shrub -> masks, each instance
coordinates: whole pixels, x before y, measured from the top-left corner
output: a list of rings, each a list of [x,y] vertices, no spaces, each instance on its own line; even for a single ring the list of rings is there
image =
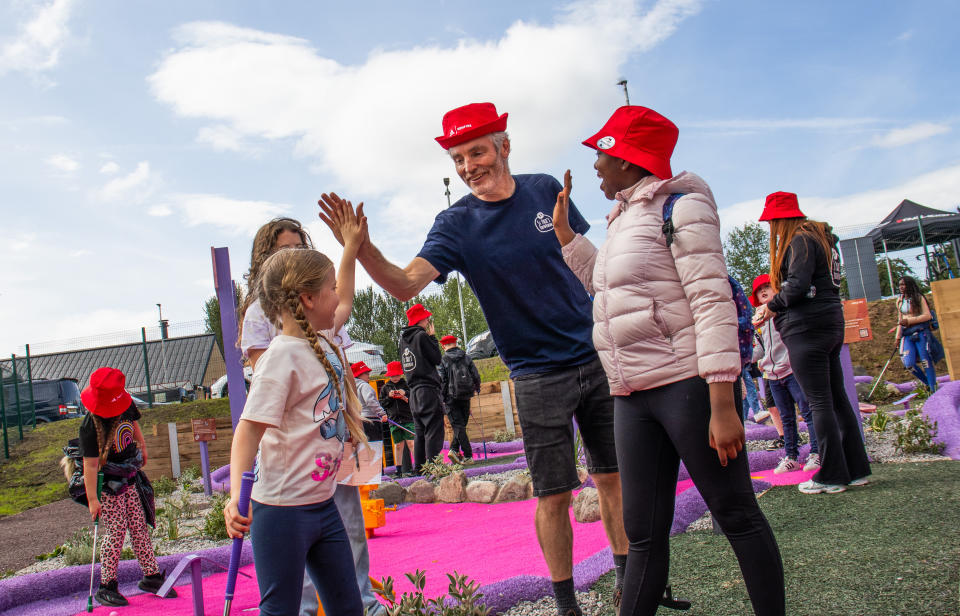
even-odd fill
[[[93,556],[92,551],[92,532],[88,527],[83,527],[74,533],[73,537],[61,546],[66,565],[70,566],[82,564],[90,564]]]
[[[466,575],[461,575],[456,572],[446,574],[450,582],[447,593],[432,599],[426,599],[423,594],[425,583],[425,572],[418,570],[412,574],[404,574],[416,589],[412,592],[404,593],[397,602],[393,588],[393,577],[387,577],[382,582],[383,588],[378,592],[386,598],[390,605],[386,610],[388,616],[487,616],[491,610],[480,602],[483,595],[477,592],[479,586],[477,582],[469,580]]]
[[[455,471],[462,470],[462,464],[446,464],[444,463],[442,454],[439,454],[432,459],[425,462],[422,468],[424,475],[429,476],[432,480],[437,480],[450,474]]]
[[[177,540],[180,536],[180,524],[183,518],[187,516],[191,511],[193,506],[189,501],[188,495],[182,494],[179,499],[171,496],[166,499],[164,507],[157,511],[158,530],[165,534],[165,538],[169,540]]]
[[[216,492],[211,501],[211,508],[204,517],[203,525],[200,531],[202,536],[215,540],[227,539],[228,537],[223,510],[229,498],[229,494],[224,492]]]
[[[894,424],[894,429],[897,438],[895,446],[896,450],[906,454],[915,453],[928,453],[941,454],[945,446],[943,443],[934,443],[933,439],[938,431],[937,421],[932,423],[917,409],[909,409],[901,420]]]
[[[509,442],[515,439],[515,435],[505,430],[500,430],[495,433],[494,438],[495,442]]]
[[[163,497],[171,494],[176,490],[177,485],[170,477],[162,476],[151,482],[153,487],[156,497]]]

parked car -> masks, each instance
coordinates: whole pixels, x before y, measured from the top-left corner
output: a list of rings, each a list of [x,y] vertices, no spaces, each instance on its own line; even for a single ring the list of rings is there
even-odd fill
[[[138,410],[142,411],[150,408],[149,403],[144,399],[137,396],[130,395]],[[160,405],[171,404],[171,402],[162,402],[155,399],[153,403],[154,406]],[[147,394],[142,394],[145,396]]]
[[[346,355],[348,362],[352,364],[363,360],[371,370],[372,375],[380,375],[386,372],[386,363],[383,353],[383,346],[369,343],[354,341],[350,347],[346,349]]]
[[[41,379],[33,380],[33,396],[36,412],[36,423],[44,423],[81,416],[85,411],[80,398],[80,390],[77,380],[62,378],[60,379]],[[16,394],[13,383],[3,386],[3,393],[8,425],[17,421]],[[21,416],[25,424],[31,421],[30,384],[26,382],[18,383],[21,406]]]
[[[228,397],[228,392],[227,375],[224,375],[215,381],[210,387],[211,398],[219,398]],[[252,378],[253,371],[250,366],[244,366],[243,374],[244,374],[246,390],[249,391],[250,386],[250,382]]]
[[[499,355],[498,351],[489,330],[484,332],[473,337],[467,344],[465,352],[471,359],[482,359],[492,357]]]

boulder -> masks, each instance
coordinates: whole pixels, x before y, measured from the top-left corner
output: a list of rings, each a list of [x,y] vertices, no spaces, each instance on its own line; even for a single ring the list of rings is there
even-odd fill
[[[424,479],[420,479],[410,485],[407,489],[405,497],[407,502],[418,503],[432,503],[436,501],[435,488],[431,482]]]
[[[523,500],[532,497],[532,482],[530,476],[521,475],[510,478],[501,488],[494,502],[505,502]]]
[[[376,499],[383,499],[386,506],[392,506],[403,502],[407,490],[395,482],[388,482],[380,485],[379,488],[371,493],[371,498]]]
[[[483,503],[489,503],[493,502],[497,495],[499,490],[498,484],[492,481],[472,481],[466,485],[466,500],[470,502]]]
[[[578,466],[577,468],[577,472],[580,483],[582,484],[589,478],[589,474],[586,468]]]
[[[589,523],[598,521],[601,519],[598,493],[597,489],[588,487],[581,490],[574,499],[573,503],[574,515],[577,522],[582,523]]]
[[[467,479],[463,471],[455,471],[440,480],[436,493],[436,497],[437,501],[447,503],[457,503],[464,502],[467,498],[466,487],[467,489]]]

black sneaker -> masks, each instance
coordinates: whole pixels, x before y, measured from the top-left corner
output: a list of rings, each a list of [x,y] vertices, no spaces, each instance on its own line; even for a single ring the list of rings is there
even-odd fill
[[[156,595],[165,581],[165,570],[159,573],[143,577],[138,583],[138,588],[142,591]],[[174,598],[178,596],[175,590],[171,586],[164,598]]]
[[[95,595],[96,600],[102,605],[110,607],[120,607],[128,605],[128,601],[123,595],[118,592],[118,581],[114,579],[111,583],[101,583]]]
[[[768,444],[766,448],[767,451],[776,451],[785,447],[784,437],[780,437]]]

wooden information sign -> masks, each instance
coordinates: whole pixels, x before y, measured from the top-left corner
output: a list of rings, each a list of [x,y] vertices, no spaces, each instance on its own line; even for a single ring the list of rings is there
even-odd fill
[[[204,418],[202,419],[191,419],[191,424],[193,435],[194,442],[205,442],[217,439],[216,430],[216,418]]]
[[[873,339],[869,317],[867,303],[866,299],[856,299],[843,301],[844,320],[845,318],[844,344]]]

